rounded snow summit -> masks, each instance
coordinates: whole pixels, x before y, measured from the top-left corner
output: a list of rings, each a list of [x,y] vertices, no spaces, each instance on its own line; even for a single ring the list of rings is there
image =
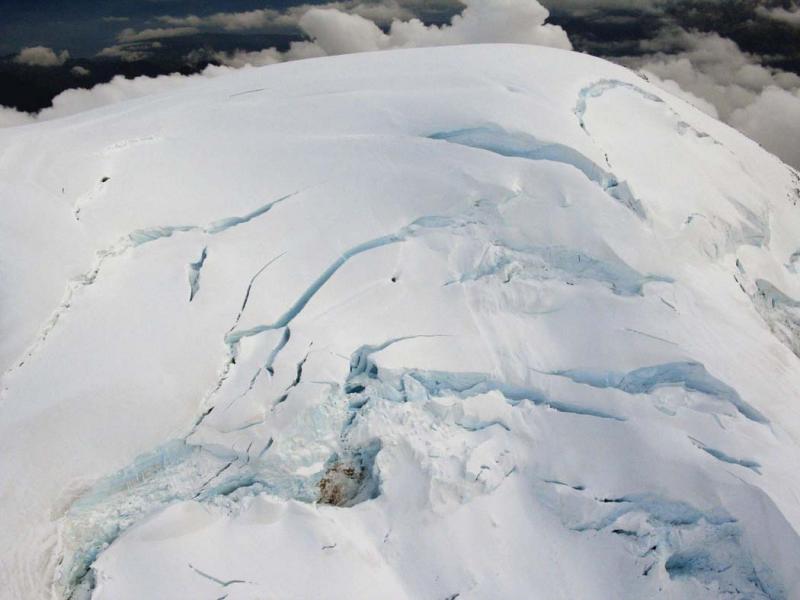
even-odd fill
[[[800,176],[754,142],[624,68],[581,54],[532,46],[486,45],[378,52],[243,69],[217,78],[191,78],[169,91],[48,121],[0,130],[0,369],[0,598],[32,600],[250,599],[451,600],[709,598],[791,599],[800,597]]]

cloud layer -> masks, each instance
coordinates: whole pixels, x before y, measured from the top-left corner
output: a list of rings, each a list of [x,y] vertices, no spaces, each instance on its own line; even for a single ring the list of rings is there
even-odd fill
[[[753,102],[742,108],[736,109],[730,116],[728,122],[733,126],[760,143],[768,150],[780,157],[789,164],[800,169],[800,88],[788,91],[771,85],[761,92]]]
[[[652,40],[642,42],[643,49],[652,54],[622,61],[630,66],[643,70],[654,83],[694,104],[699,108],[737,128],[791,165],[800,168],[800,78],[796,74],[762,66],[758,57],[742,51],[736,43],[715,33],[704,33],[673,29]]]
[[[312,57],[391,49],[477,43],[503,42],[542,45],[568,49],[572,48],[566,32],[560,27],[545,23],[550,13],[535,0],[465,0],[465,9],[452,18],[448,25],[426,25],[417,18],[405,20],[396,18],[391,21],[386,32],[372,20],[358,14],[345,12],[337,7],[310,8],[297,20],[297,26],[311,41],[293,42],[287,51],[281,52],[274,48],[255,52],[240,52],[229,54],[218,54],[214,57],[224,64],[237,67],[246,64],[262,65],[282,61]]]

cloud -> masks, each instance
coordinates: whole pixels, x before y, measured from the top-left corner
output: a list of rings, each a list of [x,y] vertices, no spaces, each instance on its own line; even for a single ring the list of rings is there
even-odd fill
[[[800,97],[800,89],[789,91],[776,87],[768,87],[750,104],[733,112],[730,117],[729,123],[793,166],[800,168]]]
[[[550,12],[535,0],[466,0],[463,12],[452,17],[450,23],[442,26],[426,25],[416,17],[408,20],[393,19],[386,33],[373,21],[358,14],[345,12],[337,8],[310,7],[299,19],[297,25],[310,41],[292,43],[288,51],[280,52],[273,48],[256,52],[238,52],[231,54],[217,54],[216,58],[225,64],[238,67],[247,64],[262,65],[281,61],[312,57],[401,48],[477,43],[505,42],[542,45],[572,49],[566,33],[561,27],[545,24]]]
[[[97,53],[97,57],[113,58],[122,60],[126,62],[134,62],[147,58],[152,54],[151,50],[162,47],[158,39],[180,37],[194,34],[199,32],[198,28],[191,26],[178,26],[172,27],[147,28],[140,31],[133,28],[126,28],[119,32],[116,37],[117,44],[104,48]]]
[[[262,66],[274,64],[286,60],[285,54],[274,48],[269,48],[258,51],[236,51],[232,53],[217,52],[203,58],[212,59],[227,66],[235,68],[241,68],[247,66]],[[198,62],[195,58],[195,62]]]
[[[69,70],[74,75],[84,77],[90,75],[90,70],[82,66],[76,65]]]
[[[237,31],[264,28],[272,24],[272,22],[282,14],[278,11],[270,9],[258,9],[244,12],[218,13],[203,17],[188,15],[184,17],[176,17],[167,15],[158,17],[158,20],[166,24],[179,27],[216,27],[231,31]]]
[[[11,108],[3,106],[0,106],[0,128],[26,124],[35,122],[35,118],[33,115]]]
[[[715,118],[719,118],[718,112],[715,106],[710,102],[684,89],[674,80],[663,80],[652,73],[645,73],[646,79],[655,85],[667,91],[673,95],[684,100],[698,109]]]
[[[299,19],[310,7],[310,5],[298,5],[289,7],[283,12],[269,8],[238,12],[221,12],[201,17],[196,15],[190,15],[179,17],[164,15],[157,18],[161,22],[167,25],[179,27],[190,27],[221,30],[230,32],[258,30],[269,31],[288,30],[296,27]]]
[[[157,39],[185,36],[197,33],[198,29],[194,27],[173,27],[169,28],[152,28],[137,31],[131,28],[127,28],[121,31],[117,36],[117,41],[121,43],[127,43],[145,41]]]
[[[376,2],[338,3],[334,3],[328,6],[356,14],[372,21],[380,25],[384,24],[388,24],[395,20],[410,19],[419,14],[419,12],[413,10],[407,6],[395,0],[390,1]]]
[[[159,22],[172,27],[146,29],[137,31],[131,28],[125,29],[117,35],[118,44],[101,50],[100,56],[114,57],[129,61],[140,60],[148,55],[147,48],[129,46],[134,43],[162,38],[193,34],[203,30],[221,30],[235,32],[254,30],[271,31],[296,31],[300,29],[307,35],[314,35],[300,27],[300,21],[309,11],[321,8],[335,10],[339,14],[363,17],[348,24],[354,31],[359,25],[381,33],[375,24],[387,24],[398,18],[413,18],[413,13],[399,4],[397,0],[382,0],[378,2],[364,2],[352,0],[345,2],[332,2],[320,5],[301,4],[289,7],[283,12],[267,8],[241,12],[222,12],[204,16],[190,15],[179,17],[164,15],[157,18]],[[202,53],[204,58],[213,58],[231,66],[241,66],[245,64],[260,65],[282,61],[321,56],[331,53],[303,42],[294,43],[292,51],[279,55],[275,48],[252,52],[239,51],[229,54],[200,51],[187,54],[188,61],[195,64]],[[363,51],[363,46],[356,40],[356,51]],[[320,31],[325,38],[324,25]]]
[[[115,76],[110,82],[97,85],[89,89],[76,88],[67,90],[58,95],[53,99],[52,106],[41,111],[36,117],[41,120],[47,120],[75,114],[90,109],[117,103],[123,101],[169,91],[186,86],[198,78],[211,77],[227,72],[226,68],[214,67],[194,76],[186,76],[179,74],[163,75],[156,77],[137,77],[129,80],[120,75]]]
[[[116,45],[104,48],[96,54],[99,57],[119,59],[128,62],[133,62],[144,59],[150,55],[149,47],[145,45]]]
[[[770,19],[783,22],[795,26],[800,27],[800,6],[796,5],[793,5],[790,10],[782,7],[768,8],[759,5],[754,12],[760,16]]]
[[[656,39],[642,43],[643,48],[656,50],[653,54],[633,61],[642,70],[654,74],[662,80],[673,80],[683,89],[712,103],[723,120],[727,120],[734,111],[747,106],[754,102],[762,91],[771,86],[792,91],[800,86],[800,77],[792,73],[766,67],[760,64],[759,57],[742,51],[734,41],[714,33],[689,32],[684,30],[675,30]],[[673,55],[663,52],[664,47],[673,49]]]
[[[313,39],[313,43],[319,48],[324,55],[332,55],[385,49],[390,46],[390,35],[385,34],[374,22],[358,15],[346,13],[336,9],[321,9],[315,8],[309,10],[300,20],[299,25],[303,31]]]
[[[177,73],[153,77],[141,76],[129,80],[121,75],[115,76],[110,82],[96,85],[89,89],[75,88],[66,90],[53,98],[52,106],[44,109],[37,114],[32,114],[0,105],[0,128],[34,123],[64,117],[100,107],[185,87],[200,78],[211,78],[230,72],[230,67],[211,65],[201,73],[188,76]]]
[[[191,28],[172,28],[168,29],[148,29],[140,31],[129,29],[124,30],[117,36],[120,43],[104,48],[97,53],[97,57],[114,58],[129,62],[139,61],[152,55],[152,51],[162,48],[162,44],[158,39],[166,37],[179,37],[183,35],[189,35],[197,31]]]
[[[584,16],[599,13],[604,13],[610,10],[619,10],[645,12],[662,11],[665,6],[669,3],[669,0],[543,0],[543,4],[548,8],[573,15],[578,16]]]
[[[17,56],[12,60],[17,63],[30,66],[49,67],[63,65],[69,58],[69,52],[65,50],[57,54],[52,48],[41,46],[23,48]]]
[[[389,40],[391,47],[409,47],[479,43],[503,42],[542,45],[571,50],[572,46],[566,33],[561,27],[545,23],[550,12],[535,0],[465,0],[466,8],[459,14],[452,17],[450,25],[440,26],[425,26],[418,18],[407,21],[394,21],[390,27]]]
[[[158,21],[170,26],[220,29],[227,31],[247,31],[251,30],[280,31],[296,29],[302,16],[312,8],[334,9],[361,16],[378,24],[385,25],[396,19],[409,19],[414,17],[416,13],[397,0],[365,1],[349,0],[340,2],[330,2],[322,4],[301,4],[292,6],[283,11],[266,8],[240,12],[221,12],[205,16],[189,15],[182,17],[168,15],[158,16]],[[456,1],[455,6],[461,5]]]
[[[640,69],[656,84],[669,91],[683,97],[706,112],[736,127],[793,166],[800,167],[800,146],[797,142],[800,131],[800,78],[796,74],[763,66],[758,56],[742,51],[736,43],[715,33],[704,33],[673,28],[653,39],[641,42],[642,50],[652,54],[621,60],[624,64]]]

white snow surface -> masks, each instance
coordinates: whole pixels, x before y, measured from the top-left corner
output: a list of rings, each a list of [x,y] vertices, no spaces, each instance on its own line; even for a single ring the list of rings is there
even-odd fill
[[[745,137],[617,65],[568,51],[512,45],[485,45],[361,54],[255,68],[58,120],[0,130],[0,366],[0,595],[3,599],[370,600],[800,598],[800,177]]]

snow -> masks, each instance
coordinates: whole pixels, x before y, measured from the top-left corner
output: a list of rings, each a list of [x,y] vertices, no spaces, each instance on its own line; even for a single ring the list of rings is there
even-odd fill
[[[0,597],[12,599],[273,598],[452,600],[503,598],[800,598],[800,406],[799,175],[747,138],[619,66],[577,53],[529,46],[483,45],[359,54],[251,69],[60,119],[0,130],[0,327]]]

